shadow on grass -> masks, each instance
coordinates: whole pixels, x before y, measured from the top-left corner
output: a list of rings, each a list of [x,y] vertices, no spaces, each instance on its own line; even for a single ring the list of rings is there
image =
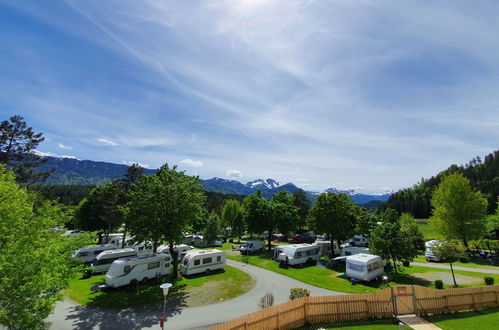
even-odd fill
[[[306,324],[303,326],[295,329],[307,330],[318,329],[325,328],[323,329],[332,328],[338,328],[362,326],[373,325],[388,326],[392,325],[398,327],[399,321],[394,318],[379,318],[377,319],[368,319],[352,320],[336,321],[332,321],[310,324]]]
[[[84,329],[92,329],[96,327],[103,329],[138,329],[159,325],[159,318],[162,314],[164,297],[159,287],[160,284],[166,282],[165,278],[149,280],[146,284],[131,285],[126,287],[106,289],[97,294],[98,290],[95,285],[92,289],[95,293],[86,307],[82,306],[76,306],[71,308],[65,319],[73,320],[73,328]],[[176,283],[170,290],[167,298],[166,311],[165,316],[167,318],[180,313],[181,309],[186,306],[185,301],[187,294],[180,292],[185,288],[186,284],[182,284]]]
[[[210,276],[218,274],[222,274],[226,272],[225,269],[216,269],[218,270],[213,270],[208,273],[205,272],[196,274],[188,275],[182,275],[184,278],[189,279],[194,279],[203,277]]]

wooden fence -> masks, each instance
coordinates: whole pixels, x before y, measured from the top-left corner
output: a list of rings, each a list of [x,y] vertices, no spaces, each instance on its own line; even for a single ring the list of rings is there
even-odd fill
[[[245,315],[211,328],[216,330],[239,329],[290,329],[301,326],[307,323],[389,317],[402,314],[435,314],[454,311],[483,309],[482,308],[499,306],[499,285],[482,287],[436,290],[410,285],[387,288],[374,293],[362,294],[322,296],[301,298]]]

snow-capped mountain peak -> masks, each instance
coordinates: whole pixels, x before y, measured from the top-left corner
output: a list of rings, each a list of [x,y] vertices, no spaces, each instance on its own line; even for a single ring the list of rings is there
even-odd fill
[[[263,179],[257,179],[253,181],[247,182],[246,186],[251,188],[256,189],[268,190],[276,188],[280,186],[280,184],[276,181],[270,178],[269,178],[265,180]]]

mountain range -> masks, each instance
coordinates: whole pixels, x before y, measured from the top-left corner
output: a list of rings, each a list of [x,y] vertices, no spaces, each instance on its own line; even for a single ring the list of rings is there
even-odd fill
[[[40,168],[41,172],[51,169],[55,169],[54,173],[48,178],[45,184],[50,185],[98,185],[105,184],[122,177],[128,169],[128,165],[86,160],[79,160],[75,158],[65,157],[57,157],[47,156],[47,161]],[[292,193],[300,188],[292,183],[280,184],[276,181],[272,179],[258,179],[244,184],[238,181],[219,178],[214,178],[200,181],[200,183],[206,191],[228,194],[243,195],[249,195],[260,189],[264,197],[270,199],[272,195],[282,190]],[[347,190],[339,190],[335,188],[329,188],[324,192],[339,193],[344,193],[350,196],[353,202],[357,204],[364,204],[372,201],[385,202],[391,194],[387,193],[377,195],[363,194],[351,189]],[[320,192],[306,191],[307,195],[313,203]],[[144,169],[144,174],[148,175],[154,174],[157,170]]]

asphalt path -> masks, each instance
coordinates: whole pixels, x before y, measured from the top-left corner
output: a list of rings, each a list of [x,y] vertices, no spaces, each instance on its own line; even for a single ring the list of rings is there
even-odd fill
[[[291,288],[305,288],[310,290],[312,296],[318,296],[345,293],[332,291],[312,286],[285,276],[257,267],[233,261],[227,259],[227,265],[243,270],[252,276],[256,283],[250,291],[233,299],[215,304],[190,308],[179,309],[169,303],[166,310],[167,318],[165,329],[202,329],[237,317],[258,310],[257,304],[261,297],[270,292],[275,296],[274,305],[288,301]],[[63,330],[72,329],[159,329],[159,318],[162,312],[162,304],[151,305],[140,308],[120,310],[102,309],[80,306],[68,300],[58,302],[54,311],[47,320],[52,323],[51,329]]]
[[[473,272],[481,273],[494,274],[499,274],[499,266],[497,270],[496,269],[480,268],[474,268],[458,266],[453,265],[453,269],[455,270]],[[450,265],[447,263],[438,264],[436,263],[427,263],[415,262],[411,262],[411,265],[432,268],[436,268],[450,270]]]

